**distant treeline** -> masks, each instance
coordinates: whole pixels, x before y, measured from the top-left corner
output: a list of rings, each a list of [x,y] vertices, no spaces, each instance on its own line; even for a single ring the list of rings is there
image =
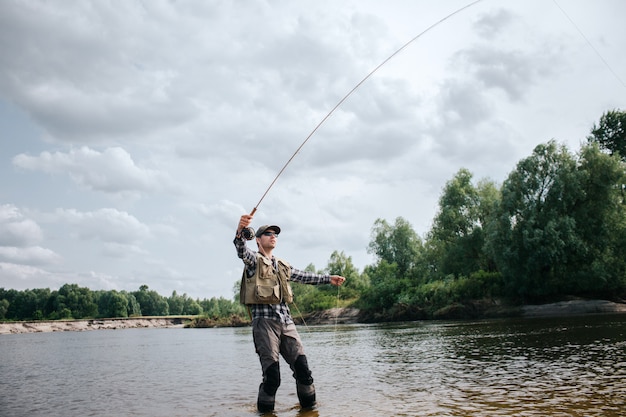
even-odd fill
[[[398,217],[393,224],[379,218],[374,224],[368,249],[375,257],[375,263],[359,271],[344,252],[334,251],[326,267],[318,272],[343,275],[348,279],[343,287],[294,285],[295,315],[336,307],[353,306],[382,319],[407,317],[397,311],[418,311],[427,317],[446,307],[488,300],[516,304],[557,300],[570,296],[617,298],[626,296],[626,113],[618,110],[605,112],[576,155],[554,141],[538,145],[530,156],[520,161],[501,185],[485,178],[473,184],[471,172],[463,168],[444,186],[432,227],[422,238],[403,217]],[[0,319],[47,319],[101,317],[124,317],[138,315],[201,314],[213,317],[247,316],[245,309],[236,302],[222,298],[199,301],[174,293],[167,299],[143,286],[136,292],[95,291],[68,284],[57,291],[43,290],[16,291],[0,289]],[[312,263],[306,269],[317,271]]]
[[[0,288],[0,320],[42,320],[133,317],[144,316],[189,315],[205,315],[213,317],[227,317],[233,315],[243,315],[244,309],[239,304],[221,297],[201,300],[189,298],[186,294],[178,295],[175,290],[170,297],[165,297],[143,285],[138,291],[130,292],[112,290],[108,291],[102,290],[94,291],[76,284],[65,284],[59,290],[35,289],[20,291]]]

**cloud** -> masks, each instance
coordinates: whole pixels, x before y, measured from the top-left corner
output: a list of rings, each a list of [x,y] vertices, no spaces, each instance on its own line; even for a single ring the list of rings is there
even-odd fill
[[[59,263],[62,258],[52,250],[36,246],[21,248],[16,247],[0,246],[0,260],[17,264],[30,265],[49,265]]]
[[[556,65],[561,61],[547,51],[541,56],[532,56],[522,51],[506,51],[482,47],[466,50],[458,55],[458,65],[463,66],[466,70],[473,71],[476,81],[486,88],[491,89],[500,89],[513,101],[523,100],[526,91],[532,88],[540,73],[544,76],[556,73],[558,69]]]
[[[31,265],[50,265],[60,263],[61,257],[51,250],[37,245],[44,240],[44,236],[41,227],[32,219],[25,216],[20,209],[13,205],[9,204],[0,205],[0,262],[5,260],[8,264]],[[17,268],[17,265],[10,268]]]
[[[208,205],[204,204],[200,204],[197,209],[200,213],[208,218],[217,219],[221,222],[222,221],[227,221],[232,219],[232,213],[238,213],[242,214],[246,212],[246,209],[241,206],[241,205],[228,200],[221,200],[214,204]]]
[[[493,40],[502,35],[511,25],[517,21],[517,17],[510,11],[503,9],[499,9],[483,14],[475,21],[474,26],[477,32],[480,36],[489,40]]]
[[[122,244],[115,242],[105,242],[103,249],[103,254],[108,257],[115,258],[124,258],[134,256],[144,256],[149,254],[148,251],[139,246],[135,245],[126,244]]]
[[[158,23],[150,19],[141,19],[146,14],[140,3],[130,2],[121,5],[87,2],[61,8],[44,2],[18,3],[3,4],[0,23],[11,31],[4,30],[14,54],[10,59],[7,54],[0,55],[0,65],[4,74],[0,81],[3,90],[12,92],[13,97],[58,141],[109,141],[113,138],[127,137],[130,132],[149,132],[180,123],[193,116],[193,105],[185,96],[177,93],[174,86],[179,75],[176,67],[159,65],[150,51],[154,45],[148,45],[150,36],[158,33]],[[167,39],[166,34],[160,34],[160,42]]]
[[[5,262],[0,262],[0,276],[5,284],[11,283],[11,288],[17,289],[32,288],[36,287],[41,288],[45,287],[43,283],[52,281],[59,286],[63,284],[63,280],[57,280],[55,275],[44,269],[35,266],[18,264]]]
[[[44,151],[38,156],[31,156],[24,154],[19,154],[13,158],[13,164],[21,168],[55,174],[67,173],[76,183],[88,189],[113,194],[138,193],[154,192],[172,187],[172,182],[168,175],[152,169],[142,168],[136,165],[129,153],[120,147],[108,148],[100,152],[84,146],[77,149],[72,149],[68,152],[52,152]]]
[[[20,210],[16,206],[9,204],[0,205],[0,246],[4,246],[27,247],[38,243],[42,241],[43,237],[42,231],[39,225],[31,219],[25,217]]]
[[[137,288],[144,283],[164,294],[175,290],[201,296],[230,295],[242,268],[230,242],[240,214],[249,212],[302,141],[348,91],[402,44],[459,6],[445,2],[394,0],[383,3],[373,0],[302,2],[279,0],[268,2],[130,0],[122,2],[74,1],[60,7],[57,1],[0,1],[0,173],[1,177],[0,243],[3,266],[0,286],[75,282],[93,288]],[[427,233],[441,188],[461,167],[499,181],[540,142],[554,136],[575,145],[602,113],[623,103],[623,90],[569,20],[550,2],[479,3],[438,26],[390,61],[348,98],[313,136],[264,199],[252,226],[273,222],[284,226],[279,255],[300,267],[312,262],[323,267],[333,249],[344,250],[362,268],[372,259],[366,253],[370,228],[376,219],[403,217]],[[618,74],[624,66],[624,3],[600,0],[591,7],[570,0],[561,5]]]
[[[74,209],[57,209],[50,219],[67,225],[70,229],[71,233],[83,240],[99,240],[104,242],[122,244],[130,244],[150,238],[152,234],[149,226],[141,222],[135,217],[126,212],[111,208],[104,208],[89,212],[80,212]]]
[[[89,288],[93,290],[102,288],[120,290],[125,288],[120,282],[120,277],[90,271],[86,273],[62,271],[57,270],[53,271],[36,266],[19,264],[0,261],[0,287],[4,287],[19,290],[38,288],[49,288],[56,290],[65,284],[74,283]]]
[[[475,29],[483,39],[453,55],[452,67],[460,68],[477,82],[479,88],[498,89],[506,94],[512,102],[523,101],[528,92],[539,82],[557,75],[562,69],[567,56],[564,40],[553,34],[537,33],[534,27],[513,12],[502,9],[497,9],[489,13],[483,14],[474,24]],[[514,34],[521,32],[526,34],[521,42]]]

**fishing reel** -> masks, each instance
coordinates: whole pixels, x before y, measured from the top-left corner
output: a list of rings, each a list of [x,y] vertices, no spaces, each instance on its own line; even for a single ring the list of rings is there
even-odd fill
[[[255,237],[255,230],[251,227],[246,227],[241,230],[241,235],[244,239],[249,240],[253,240]]]

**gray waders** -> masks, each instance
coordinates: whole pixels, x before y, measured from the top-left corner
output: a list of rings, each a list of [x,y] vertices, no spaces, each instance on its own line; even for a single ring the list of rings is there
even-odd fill
[[[300,404],[304,408],[310,408],[314,406],[316,401],[315,389],[310,369],[298,334],[294,324],[284,325],[280,322],[269,319],[254,319],[253,324],[253,334],[256,350],[259,356],[263,372],[263,381],[259,387],[257,407],[260,412],[274,411],[275,401],[275,395],[281,383],[279,356],[283,356],[293,372],[296,383],[297,394]]]

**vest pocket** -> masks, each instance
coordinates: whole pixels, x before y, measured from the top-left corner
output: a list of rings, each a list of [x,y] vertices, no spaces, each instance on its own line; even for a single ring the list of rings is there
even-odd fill
[[[273,283],[262,284],[256,285],[255,290],[255,296],[258,302],[260,303],[275,304],[281,302],[280,293],[280,285],[274,281]]]

